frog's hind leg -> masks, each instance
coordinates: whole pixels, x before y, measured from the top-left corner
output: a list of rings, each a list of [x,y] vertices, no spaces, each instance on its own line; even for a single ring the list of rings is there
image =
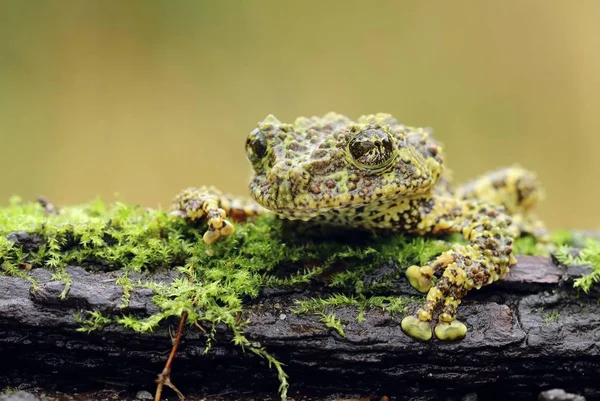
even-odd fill
[[[203,237],[205,244],[212,244],[220,238],[233,234],[235,230],[231,222],[226,219],[227,215],[238,221],[243,221],[249,216],[255,215],[261,212],[260,207],[252,202],[239,199],[222,193],[214,187],[201,186],[196,188],[192,187],[184,190],[177,194],[173,200],[171,207],[171,214],[189,219],[193,221],[204,218],[208,221],[208,228]]]
[[[475,201],[458,202],[451,199],[443,200],[437,199],[435,209],[427,222],[429,231],[435,234],[454,232],[460,232],[470,243],[466,245],[457,245],[451,250],[444,253],[428,265],[411,267],[405,272],[411,284],[418,290],[427,293],[425,304],[417,311],[416,316],[408,316],[402,320],[401,325],[404,332],[414,338],[427,341],[432,337],[430,322],[433,318],[435,311],[441,307],[435,331],[436,337],[441,340],[458,340],[466,335],[467,329],[464,324],[455,319],[456,311],[464,295],[473,288],[478,289],[499,279],[507,273],[510,266],[517,262],[512,255],[512,242],[516,233],[512,226],[511,218],[500,210]],[[444,271],[436,284],[432,286],[432,277],[440,270]]]
[[[549,234],[543,223],[531,213],[531,209],[544,198],[544,192],[541,184],[534,173],[518,166],[513,166],[493,171],[463,185],[456,190],[456,194],[459,198],[467,200],[479,200],[503,206],[508,214],[512,216],[514,225],[519,228],[520,232],[532,234],[541,242],[548,242]]]

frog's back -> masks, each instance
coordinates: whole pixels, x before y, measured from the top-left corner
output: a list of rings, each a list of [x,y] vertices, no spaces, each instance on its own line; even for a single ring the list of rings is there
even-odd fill
[[[247,154],[256,172],[250,184],[251,194],[257,202],[284,218],[307,220],[324,220],[333,224],[371,228],[379,222],[381,213],[404,200],[416,197],[427,197],[443,172],[441,150],[427,129],[406,127],[388,114],[364,115],[355,122],[340,114],[329,113],[322,117],[299,118],[292,124],[284,124],[272,116],[267,117],[249,136],[247,143]],[[374,214],[378,215],[376,220],[372,219]]]

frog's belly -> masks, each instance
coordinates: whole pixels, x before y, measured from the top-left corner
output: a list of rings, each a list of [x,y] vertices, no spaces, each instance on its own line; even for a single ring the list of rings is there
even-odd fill
[[[304,221],[350,228],[394,230],[395,231],[414,231],[422,220],[424,215],[433,208],[433,199],[420,197],[409,199],[404,198],[393,201],[379,201],[366,205],[357,205],[315,210],[289,210],[275,212],[280,218]]]

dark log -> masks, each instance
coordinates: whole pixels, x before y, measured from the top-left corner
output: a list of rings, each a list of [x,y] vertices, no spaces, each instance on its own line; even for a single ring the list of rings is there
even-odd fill
[[[335,312],[344,324],[345,338],[324,326],[315,315],[293,315],[291,308],[295,301],[316,295],[318,288],[269,289],[247,306],[243,318],[250,320],[244,334],[253,342],[259,343],[286,365],[291,385],[290,392],[298,401],[305,394],[358,394],[396,399],[459,399],[476,395],[481,399],[535,399],[541,391],[559,387],[592,399],[600,397],[600,308],[598,298],[581,294],[572,288],[572,280],[587,271],[585,267],[562,267],[543,257],[519,257],[519,263],[504,280],[469,294],[458,312],[469,329],[466,339],[447,344],[436,340],[425,343],[415,341],[402,333],[398,323],[403,316],[392,316],[378,309],[367,310],[363,323],[357,323],[357,309],[343,308]],[[50,271],[35,268],[30,273],[39,280],[39,291],[33,291],[28,281],[19,278],[0,276],[0,387],[34,383],[48,389],[100,386],[110,383],[133,389],[152,389],[156,375],[161,371],[171,347],[167,324],[150,334],[137,334],[115,324],[88,335],[77,331],[80,326],[73,317],[76,312],[95,310],[114,315],[132,313],[142,317],[157,312],[149,289],[139,289],[133,292],[128,310],[119,309],[123,289],[113,283],[118,272],[104,273],[90,272],[78,267],[68,267],[73,282],[66,300],[58,298],[64,287],[62,282],[52,280]],[[216,342],[208,354],[204,355],[206,336],[194,327],[188,327],[173,367],[172,380],[184,393],[237,392],[268,392],[276,400],[278,383],[275,373],[264,360],[233,345],[225,328],[219,328]],[[402,278],[392,293],[418,295]],[[153,280],[173,280],[174,272],[154,275]]]

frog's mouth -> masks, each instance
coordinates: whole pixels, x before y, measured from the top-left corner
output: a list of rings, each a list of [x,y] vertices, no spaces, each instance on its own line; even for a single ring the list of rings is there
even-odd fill
[[[253,199],[262,206],[270,210],[276,214],[286,218],[307,220],[321,214],[335,213],[340,212],[355,206],[359,202],[347,194],[337,194],[324,192],[306,185],[302,185],[292,180],[285,180],[277,178],[270,180],[264,179],[264,177],[255,177],[250,183],[250,192]]]
[[[408,154],[406,150],[399,155],[391,170],[372,174],[363,171],[354,166],[348,165],[330,171],[323,169],[315,171],[312,163],[305,165],[299,164],[292,166],[285,164],[277,164],[270,169],[256,174],[251,180],[249,187],[252,198],[264,207],[279,215],[290,219],[309,220],[318,216],[338,214],[348,217],[357,217],[362,213],[361,209],[384,210],[404,199],[420,197],[429,192],[437,180],[439,168],[427,164],[432,160]]]
[[[269,186],[260,180],[253,180],[250,185],[251,194],[255,201],[280,217],[292,220],[299,220],[306,221],[321,217],[327,219],[337,216],[353,217],[360,221],[360,216],[369,208],[384,210],[392,206],[405,196],[400,195],[395,191],[386,193],[382,192],[367,194],[366,192],[354,191],[339,193],[314,193],[310,191],[294,192],[288,182],[278,186]]]
[[[360,206],[352,205],[354,206],[330,208],[332,207],[312,208],[313,209],[307,208],[303,209],[295,208],[280,208],[276,210],[272,209],[270,210],[277,216],[288,220],[307,221],[314,220],[318,218],[324,218],[329,221],[328,217],[354,215],[356,211],[358,213],[366,207],[364,206]]]

